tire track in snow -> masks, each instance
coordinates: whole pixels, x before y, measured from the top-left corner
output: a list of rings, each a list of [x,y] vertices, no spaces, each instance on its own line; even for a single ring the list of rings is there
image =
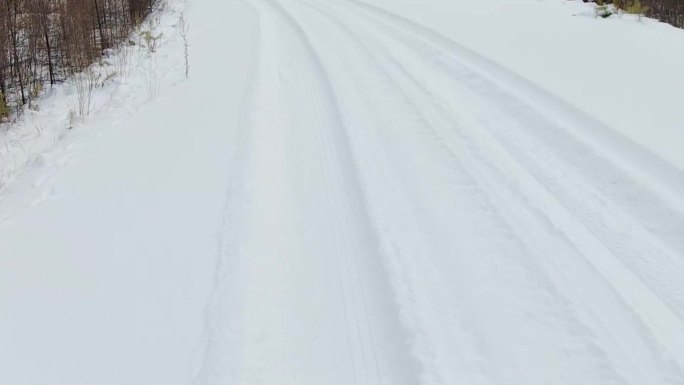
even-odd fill
[[[626,138],[616,133],[609,127],[601,123],[554,95],[468,48],[426,27],[401,16],[359,0],[335,0],[331,3],[343,4],[357,9],[368,16],[376,17],[381,23],[391,27],[396,31],[427,43],[442,51],[465,70],[477,74],[473,81],[479,81],[480,85],[487,84],[506,93],[527,107],[532,107],[537,114],[545,114],[547,119],[554,120],[553,124],[573,135],[577,140],[632,177],[650,186],[660,199],[666,202],[679,213],[684,212],[684,203],[679,192],[684,188],[684,178],[680,170]]]
[[[256,35],[253,43],[256,47],[253,51],[251,71],[247,75],[251,79],[242,102],[238,125],[237,149],[229,176],[231,182],[227,191],[221,224],[216,234],[217,250],[213,287],[205,311],[202,338],[193,362],[192,384],[206,384],[213,383],[219,378],[226,383],[237,383],[239,378],[241,355],[239,347],[228,351],[225,346],[242,346],[243,318],[242,310],[246,280],[245,261],[241,258],[240,249],[241,238],[244,234],[240,225],[248,215],[248,203],[251,169],[249,168],[251,151],[255,146],[253,133],[249,128],[253,123],[254,117],[249,108],[251,102],[256,96],[259,85],[259,76],[258,69],[261,65],[262,47],[261,24],[254,29]],[[255,17],[258,24],[262,22]]]
[[[410,26],[346,7],[313,2],[258,0],[252,4],[262,18],[262,46],[257,85],[249,107],[252,120],[245,128],[252,144],[241,168],[246,177],[230,195],[234,206],[224,241],[229,258],[242,263],[225,268],[210,316],[209,347],[197,383],[307,383],[507,383],[511,381],[577,383],[586,378],[601,382],[679,382],[683,376],[670,356],[678,344],[653,335],[653,325],[644,324],[623,291],[614,290],[615,280],[605,279],[582,258],[600,252],[603,271],[611,272],[615,256],[557,201],[555,197],[480,119],[464,100],[469,82],[444,63],[425,63],[421,56],[439,56],[441,47],[424,34],[414,35]],[[658,304],[648,291],[635,291],[643,305]],[[588,240],[592,248],[573,249],[578,240]],[[483,75],[481,81],[499,84]],[[620,287],[633,283],[628,276]],[[407,331],[397,322],[399,314]]]
[[[595,234],[655,293],[684,321],[684,287],[680,283],[684,270],[684,200],[678,192],[684,190],[684,174],[579,111],[463,47],[405,19],[369,5],[352,0],[344,3],[356,5],[377,19],[380,25],[386,24],[399,44],[407,45],[419,55],[431,58],[435,68],[458,81],[449,92],[469,95],[458,102],[479,111],[477,119],[504,144],[508,150],[536,178],[545,182],[545,187],[575,214],[591,232]],[[444,93],[443,87],[434,87]]]
[[[451,284],[441,288],[441,291],[447,291],[451,289],[455,289],[456,284]],[[497,228],[497,224],[494,222],[489,222],[490,224],[486,227],[489,227],[492,231],[492,232],[496,233],[495,229]],[[456,343],[453,340],[452,344],[453,346],[447,348],[453,351],[454,351],[458,350],[453,347],[454,346],[458,345],[461,349],[463,348],[460,343]],[[457,322],[457,321],[459,317],[451,315],[453,316],[445,318],[449,320],[449,322]],[[455,381],[455,377],[451,377],[446,380],[442,380],[439,382],[444,382],[451,383]],[[471,197],[467,199],[474,199],[476,203],[477,202],[477,198],[472,198],[472,193],[470,194],[464,193],[468,195],[465,196],[469,196]],[[435,380],[434,379],[430,380],[430,376],[428,376],[426,382],[435,382]],[[457,195],[457,196],[463,198],[463,192],[458,194]],[[467,312],[460,317],[468,317]],[[472,383],[473,379],[472,378],[468,380],[463,380]],[[449,364],[454,365],[455,365],[456,361],[453,361]],[[355,58],[359,58],[361,56],[359,55],[354,55]],[[484,270],[480,270],[484,273],[487,267],[485,265]],[[480,213],[485,215],[486,216],[491,216],[486,213]],[[472,286],[478,285],[474,281]],[[423,222],[424,227],[429,227]],[[448,352],[442,352],[444,355],[444,353],[448,354],[450,352],[446,351]],[[487,253],[486,252],[485,250],[481,250],[479,251]],[[432,336],[432,339],[436,339],[435,336]],[[387,92],[388,96],[391,92]],[[496,373],[496,370],[491,371]],[[454,249],[459,249],[456,247],[454,247]],[[444,250],[442,250],[442,255],[444,252]],[[461,279],[466,279],[463,277],[461,277]],[[443,269],[446,266],[442,266]],[[439,308],[436,305],[435,308]],[[466,188],[470,188],[468,187],[466,186]],[[442,359],[445,357],[441,357]],[[422,326],[425,327],[425,325]]]
[[[497,191],[496,190],[497,187],[501,187],[499,183],[499,185],[493,184],[493,185],[490,183],[488,187],[485,183],[485,188],[489,187],[489,190]],[[657,357],[659,353],[658,354],[657,348],[653,351],[653,345],[651,345],[650,352],[655,356]],[[657,369],[660,364],[660,368],[666,368],[668,364],[664,364],[662,363],[666,361],[661,361],[661,364],[655,363],[656,367]],[[374,47],[374,51],[377,52],[382,52],[382,45],[377,45],[379,46]],[[532,242],[531,244],[533,248],[535,247],[540,248],[538,247],[543,246],[543,244],[541,245],[537,242]],[[521,219],[534,220],[534,217],[530,218],[529,215],[526,218],[524,215],[517,219]],[[374,36],[375,34],[370,31],[366,31],[365,36]],[[609,287],[603,287],[601,290],[605,291],[610,292],[611,288]],[[637,330],[638,328],[640,323],[637,321],[638,322],[631,324],[633,328],[636,324]],[[524,210],[528,210],[534,212],[535,208],[534,207],[530,208],[529,207]],[[623,370],[627,370],[629,372],[631,368],[623,366]],[[633,371],[631,376],[632,379],[636,375],[638,379],[638,376]],[[353,25],[355,26],[351,29],[359,29],[359,25]],[[603,327],[603,328],[602,332],[606,332],[608,331],[606,327]],[[600,277],[596,277],[595,279],[597,279],[599,284],[601,280],[601,278]],[[591,270],[589,270],[587,276],[591,276],[592,274]],[[651,375],[658,372],[658,369],[655,370],[657,371],[651,371]],[[649,347],[648,346],[643,350],[647,352],[649,351]],[[479,179],[480,184],[482,184],[482,176],[480,176]],[[674,373],[679,373],[680,376],[681,374],[682,373],[677,370],[676,369]],[[567,245],[565,246],[561,246],[561,249],[565,248],[566,249],[567,249]],[[420,86],[420,82],[416,82],[418,86]],[[587,274],[586,267],[581,268],[584,269]],[[639,339],[637,338],[641,337],[637,335],[636,337],[631,337]],[[504,177],[505,180],[505,174],[504,176],[500,176],[500,177]],[[621,320],[617,319],[618,323]],[[647,362],[649,357],[646,357]],[[426,92],[430,93],[426,90],[423,90]],[[530,240],[528,238],[528,245]],[[320,31],[323,28],[319,28]],[[509,162],[512,159],[508,159]],[[570,266],[566,264],[566,266],[564,267]],[[576,294],[574,298],[577,298]],[[624,315],[624,309],[622,312]],[[648,337],[644,337],[647,339],[648,341]],[[675,378],[678,376],[675,374]],[[443,110],[441,113],[444,114]],[[501,168],[500,164],[498,167]],[[595,318],[594,316],[594,321],[596,321]],[[462,151],[462,149],[464,148],[460,147]],[[491,162],[491,158],[489,161]],[[527,192],[529,193],[529,189]],[[525,223],[523,220],[523,224]],[[565,253],[567,254],[567,250]],[[577,256],[574,257],[577,258]],[[427,114],[430,115],[432,114]],[[566,215],[568,214],[563,214]],[[619,351],[618,354],[619,356]],[[664,365],[666,366],[661,366]],[[491,182],[491,178],[490,181]]]
[[[439,361],[440,357],[432,356],[432,359],[422,360],[423,365],[427,370],[421,377],[423,383],[443,383],[445,375],[440,374],[440,368],[434,365]],[[387,237],[385,233],[386,229],[381,231],[385,245],[385,253],[390,255],[390,258],[396,258],[396,254],[402,254],[406,252],[403,242],[396,242],[391,236]],[[430,255],[434,254],[429,243],[422,235],[418,235],[420,231],[413,229],[405,232],[414,234],[410,238],[410,243],[414,245],[419,245],[419,252],[417,256],[421,254]],[[418,356],[432,355],[430,346],[434,339],[423,335],[419,335],[414,338],[414,343],[419,345],[413,348]],[[403,313],[410,318],[404,321],[414,327],[412,329],[414,333],[422,334],[427,329],[433,328],[435,325],[431,326],[423,321],[414,319],[410,319],[414,314],[410,314],[417,309],[403,309]],[[450,341],[462,350],[466,351],[470,349],[477,351],[477,341],[469,341],[470,334],[461,329],[459,341]],[[452,308],[449,304],[449,298],[443,300],[443,302],[435,301],[431,304],[433,306],[424,309],[418,313],[442,312],[443,310]],[[464,369],[463,365],[479,365],[476,363],[467,363],[473,361],[467,357],[462,357],[445,365],[454,365],[460,368]],[[462,315],[452,313],[447,317],[452,323],[452,327],[457,328],[461,318],[467,318]],[[410,207],[411,203],[406,201],[395,205],[393,209]],[[443,277],[437,273],[432,275],[431,280],[443,281]],[[394,184],[393,190],[406,190],[406,186]],[[342,99],[343,103],[345,93],[342,92],[336,96]],[[464,379],[468,378],[469,370],[464,370]],[[348,124],[350,127],[357,125],[352,119]],[[434,296],[442,290],[430,290]],[[419,305],[427,302],[424,297],[423,300],[418,299]],[[412,277],[404,276],[400,280],[411,280]],[[372,165],[363,163],[362,167],[366,168]],[[472,383],[475,377],[470,377],[467,381]],[[455,364],[461,360],[467,362],[464,364]],[[476,383],[480,383],[484,381],[481,377]],[[404,296],[412,296],[411,293],[404,293]],[[417,214],[412,213],[406,216],[412,217]],[[469,328],[464,325],[460,325],[460,328]],[[394,275],[403,275],[400,271]],[[421,285],[423,283],[415,282],[413,284]],[[373,187],[369,193],[373,194]],[[354,58],[360,58],[357,54]],[[407,270],[406,265],[402,269]],[[464,347],[469,345],[469,349]]]
[[[220,284],[233,287],[233,294],[221,289],[212,306],[214,327],[208,339],[212,341],[197,383],[236,382],[261,383],[415,383],[415,365],[404,346],[408,337],[398,323],[394,301],[377,256],[377,243],[369,226],[355,171],[325,73],[295,20],[275,1],[250,2],[261,18],[261,44],[257,86],[250,105],[252,120],[247,128],[254,144],[243,166],[248,180],[236,194],[245,196],[245,214],[238,217],[238,228],[228,229],[227,239],[237,243],[230,246],[242,264],[240,275],[229,271]],[[234,311],[242,315],[241,326],[227,333],[233,338],[222,338],[222,322],[231,320]],[[240,299],[227,302],[221,295]],[[239,283],[228,283],[233,278]]]
[[[609,248],[577,219],[565,209],[561,203],[526,170],[524,165],[510,155],[500,142],[490,136],[489,141],[500,147],[498,151],[505,160],[501,159],[498,167],[514,174],[527,175],[522,179],[527,179],[525,193],[529,196],[548,197],[540,200],[546,203],[538,207],[551,222],[558,227],[610,284],[635,313],[637,325],[641,324],[648,329],[646,333],[654,336],[655,352],[659,351],[661,346],[681,364],[683,351],[682,340],[682,322],[679,313],[679,302],[682,298],[680,292],[683,288],[678,279],[682,271],[681,254],[663,245],[617,206],[613,205],[610,197],[599,197],[605,207],[597,207],[598,212],[594,215],[603,216],[604,225],[611,226],[606,229],[609,233],[623,231],[628,235],[618,239],[629,245],[644,247],[642,253],[651,257],[658,256],[655,260],[661,270],[654,273],[647,269],[651,266],[636,271],[642,274],[651,274],[645,276],[647,285],[625,267],[616,253]],[[445,77],[437,82],[431,82],[425,77],[416,84],[436,84],[449,81]],[[437,55],[413,48],[422,57],[437,57]],[[394,33],[406,32],[403,24],[400,28],[395,28]],[[627,250],[617,248],[623,258],[627,255]],[[445,103],[450,108],[458,110],[456,103]],[[677,206],[670,208],[673,215],[677,215]],[[548,174],[541,180],[553,180]],[[561,191],[555,190],[556,196],[562,196]],[[452,89],[449,98],[457,95]],[[546,159],[553,159],[552,154],[548,153]],[[516,165],[518,169],[508,167],[504,165]],[[680,180],[676,178],[670,182],[675,184]],[[629,223],[627,227],[621,226],[621,222]],[[371,25],[378,26],[377,19]],[[676,312],[670,312],[669,304]],[[470,109],[477,110],[471,105],[467,105]],[[647,161],[642,167],[650,166]],[[444,90],[436,86],[435,90]],[[490,160],[497,158],[490,155]],[[581,181],[581,176],[574,177]],[[635,238],[639,242],[631,242]],[[491,105],[490,110],[497,106]],[[598,160],[596,165],[602,164]]]

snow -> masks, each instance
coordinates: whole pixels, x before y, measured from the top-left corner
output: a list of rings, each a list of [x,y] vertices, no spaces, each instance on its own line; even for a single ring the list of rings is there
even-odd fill
[[[648,18],[637,21],[635,16],[628,15],[614,16],[608,19],[596,18],[592,6],[578,1],[548,0],[521,0],[473,2],[431,0],[427,2],[422,0],[363,0],[413,20],[471,49],[541,87],[601,121],[620,133],[684,169],[684,152],[680,149],[684,141],[684,112],[681,93],[684,88],[684,77],[680,74],[684,65],[684,31]]]
[[[434,0],[170,0],[155,15],[151,27],[163,37],[155,53],[128,46],[134,57],[129,74],[115,76],[95,91],[92,113],[67,130],[76,95],[72,84],[59,86],[3,136],[0,197],[0,384],[261,383],[513,384],[684,383],[684,143],[679,93],[684,89],[684,32],[650,20],[627,16],[597,20],[589,4],[559,0],[492,0],[485,2]],[[181,13],[190,23],[190,79],[184,79],[183,43],[177,27]],[[112,71],[105,63],[97,71]]]
[[[187,9],[187,17],[192,17],[193,57],[197,62],[192,81],[185,82],[182,53],[172,35],[184,3],[172,1],[159,26],[169,40],[162,43],[157,53],[160,94],[151,101],[147,91],[149,68],[132,64],[131,75],[113,93],[115,97],[69,132],[60,124],[63,139],[39,157],[7,191],[1,204],[0,252],[0,384],[47,383],[97,384],[178,383],[189,382],[192,360],[201,335],[204,308],[212,285],[217,235],[235,147],[236,130],[231,122],[237,120],[253,45],[248,38],[254,27],[254,16],[244,6],[216,1],[211,8],[229,15],[236,33],[223,36],[225,20]],[[227,47],[223,54],[214,53],[212,46]],[[50,110],[42,107],[40,113],[50,120]],[[51,96],[45,103],[61,100],[62,96]]]

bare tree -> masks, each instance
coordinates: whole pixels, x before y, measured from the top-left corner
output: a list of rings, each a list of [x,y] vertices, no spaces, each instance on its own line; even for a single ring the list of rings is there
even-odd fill
[[[94,62],[101,58],[104,51],[119,44],[127,38],[130,31],[150,13],[156,0],[0,0],[0,120],[5,116],[4,110],[20,111],[23,106],[31,103],[45,85],[54,85],[84,71]],[[124,57],[116,64],[124,73],[128,65],[128,57]]]

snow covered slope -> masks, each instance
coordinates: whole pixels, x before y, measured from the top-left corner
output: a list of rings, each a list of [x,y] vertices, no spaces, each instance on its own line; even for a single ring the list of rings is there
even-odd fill
[[[393,384],[664,384],[684,382],[684,175],[675,95],[677,54],[658,59],[662,76],[673,80],[649,89],[637,78],[639,90],[653,92],[640,109],[617,110],[614,100],[631,100],[622,89],[590,81],[595,69],[581,64],[581,43],[594,44],[582,28],[631,28],[635,20],[595,20],[585,15],[589,6],[558,1],[334,0],[188,0],[192,72],[190,80],[166,87],[154,101],[121,118],[116,109],[98,115],[58,143],[8,189],[0,204],[0,383]],[[649,21],[638,26],[675,46],[684,44],[683,33]],[[179,71],[180,54],[172,43],[160,48],[159,71]],[[661,111],[652,123],[658,139],[630,124],[649,108]],[[573,31],[580,43],[551,51],[548,38]],[[577,88],[610,100],[604,109],[578,96]],[[572,61],[557,71],[533,67],[554,63],[560,56]],[[548,51],[532,61],[522,53],[536,44]],[[639,52],[617,46],[615,57],[639,59]],[[507,44],[481,34],[485,30],[511,40]],[[526,27],[506,29],[517,14]],[[530,33],[546,25],[549,34]]]

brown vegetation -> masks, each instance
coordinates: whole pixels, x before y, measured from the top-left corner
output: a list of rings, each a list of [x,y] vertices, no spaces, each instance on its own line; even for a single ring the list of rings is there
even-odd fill
[[[100,57],[106,49],[113,47],[126,38],[133,27],[142,21],[151,10],[155,0],[0,0],[0,118],[5,118],[13,111],[17,111],[36,97],[45,85],[52,85],[62,81],[74,74],[81,72]]]

